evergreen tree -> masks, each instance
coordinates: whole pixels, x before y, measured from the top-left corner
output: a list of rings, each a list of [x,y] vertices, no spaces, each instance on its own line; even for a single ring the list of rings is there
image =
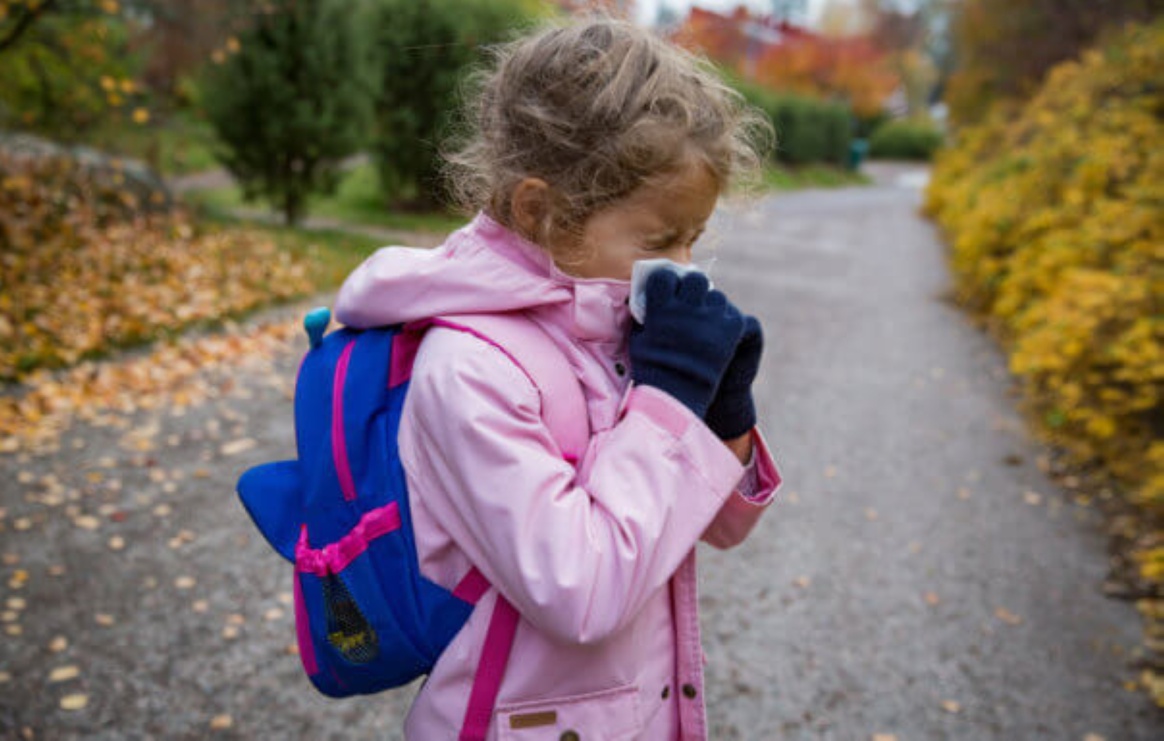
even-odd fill
[[[456,90],[466,70],[479,60],[486,45],[508,39],[514,30],[529,22],[540,10],[533,0],[375,0],[369,25],[374,29],[376,53],[382,80],[377,102],[373,152],[383,192],[389,201],[409,201],[416,206],[431,208],[443,199],[444,189],[440,180],[438,147],[457,104]]]
[[[205,109],[223,145],[218,157],[240,183],[247,201],[263,196],[281,209],[288,224],[296,224],[304,214],[309,194],[332,192],[337,185],[341,160],[363,148],[370,123],[375,87],[374,68],[350,5],[342,0],[272,0],[263,4],[222,62],[212,67],[204,93]]]

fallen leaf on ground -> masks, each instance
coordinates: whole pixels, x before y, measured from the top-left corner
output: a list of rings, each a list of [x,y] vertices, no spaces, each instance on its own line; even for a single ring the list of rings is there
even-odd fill
[[[49,650],[55,653],[62,652],[68,648],[68,640],[63,636],[57,636],[50,641],[49,646]]]
[[[192,589],[196,584],[196,578],[189,576],[180,576],[175,580],[174,585],[179,589]]]
[[[80,673],[78,667],[70,665],[56,668],[50,673],[49,682],[53,683],[67,681],[78,677]]]
[[[1024,493],[1024,500],[1028,505],[1035,506],[1040,505],[1042,498],[1039,493],[1032,491],[1028,491]]]
[[[83,709],[87,707],[89,699],[87,695],[81,694],[73,694],[63,697],[60,701],[60,706],[63,710],[70,711],[75,711]]]
[[[251,438],[243,438],[226,443],[220,447],[220,451],[223,456],[234,456],[250,450],[256,446],[257,442]]]
[[[97,517],[90,515],[83,515],[78,517],[74,520],[74,524],[81,529],[90,530],[97,530],[100,526],[100,521]]]
[[[811,579],[807,576],[802,576],[797,578],[793,581],[793,585],[799,588],[806,588],[811,584]]]
[[[233,720],[231,716],[226,714],[216,716],[211,720],[210,725],[211,730],[220,731],[230,729],[233,725]]]
[[[933,592],[926,592],[924,595],[925,602],[930,606],[934,606],[938,605],[941,601],[939,595]]]
[[[1000,620],[1012,626],[1016,626],[1022,623],[1022,618],[1019,616],[1002,607],[998,607],[995,611],[995,616]]]
[[[941,702],[941,706],[947,713],[956,714],[961,711],[961,706],[957,701],[951,700],[945,700]]]

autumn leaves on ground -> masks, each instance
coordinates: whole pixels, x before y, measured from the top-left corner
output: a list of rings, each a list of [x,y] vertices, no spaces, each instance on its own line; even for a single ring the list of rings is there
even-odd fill
[[[290,337],[294,322],[250,328],[244,336],[232,321],[272,302],[310,295],[326,270],[307,239],[307,249],[289,250],[278,233],[254,229],[199,225],[181,212],[150,211],[143,199],[126,188],[118,172],[95,172],[63,159],[43,161],[0,154],[0,280],[6,289],[0,297],[0,379],[18,383],[19,390],[0,399],[0,453],[52,449],[63,428],[76,421],[101,422],[114,414],[164,406],[182,408],[206,399],[214,392],[199,385],[206,367],[226,367],[269,354]],[[161,339],[173,339],[122,363],[99,363],[94,359]],[[181,337],[183,331],[211,327],[224,330]]]
[[[119,711],[115,705],[94,704],[92,687],[148,677],[145,665],[120,668],[124,678],[102,676],[103,671],[119,672],[116,662],[77,662],[78,650],[91,658],[103,646],[134,641],[116,632],[142,629],[137,616],[155,593],[176,590],[200,621],[219,620],[222,641],[237,640],[246,622],[238,599],[211,601],[200,595],[197,572],[180,562],[195,541],[215,538],[182,509],[182,492],[192,486],[221,486],[210,479],[231,469],[228,461],[256,444],[239,429],[232,405],[255,391],[246,384],[256,381],[286,400],[292,374],[273,365],[299,348],[302,301],[252,320],[249,311],[312,294],[336,269],[304,234],[291,244],[281,231],[197,223],[181,211],[153,208],[151,194],[134,193],[119,170],[88,169],[66,159],[36,159],[0,154],[0,375],[8,384],[0,400],[0,448],[10,472],[0,510],[6,594],[0,610],[7,659],[0,667],[0,684],[39,682],[58,711],[88,713],[87,719],[51,726],[80,733],[98,727],[92,718]],[[52,549],[63,527],[88,534],[92,545],[83,563],[73,560],[76,551]],[[82,595],[76,584],[100,584],[99,573],[118,574],[127,594]],[[162,584],[154,571],[141,576],[140,564],[164,562],[163,549],[178,559],[165,569],[173,583]],[[66,625],[45,618],[83,599],[82,620]],[[262,618],[287,630],[285,603],[263,607]],[[209,708],[202,728],[228,730],[232,717]],[[8,668],[26,667],[32,655],[45,676],[14,676]],[[354,265],[369,245],[359,240],[348,260]],[[28,739],[47,729],[25,726],[19,731]],[[225,603],[235,607],[218,618],[209,614]]]

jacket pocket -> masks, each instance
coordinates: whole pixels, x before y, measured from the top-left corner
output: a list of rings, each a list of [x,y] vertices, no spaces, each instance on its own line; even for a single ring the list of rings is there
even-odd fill
[[[540,741],[544,739],[574,741],[632,741],[642,732],[642,722],[639,712],[639,691],[633,685],[598,692],[529,702],[499,705],[497,709],[498,735],[500,741]]]

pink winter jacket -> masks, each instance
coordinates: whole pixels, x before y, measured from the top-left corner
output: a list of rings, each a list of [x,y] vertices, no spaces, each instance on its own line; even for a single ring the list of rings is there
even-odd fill
[[[587,400],[592,436],[577,467],[563,459],[541,418],[538,393],[526,375],[498,349],[473,335],[442,327],[431,328],[420,347],[398,437],[423,575],[452,590],[474,565],[493,584],[421,688],[405,723],[409,741],[457,739],[498,590],[521,615],[488,739],[683,740],[707,738],[693,547],[700,538],[722,549],[738,544],[751,530],[781,481],[760,433],[754,431],[756,490],[749,499],[736,490],[745,469],[724,444],[682,404],[655,388],[631,386],[627,368],[628,282],[574,279],[558,270],[545,252],[482,214],[435,250],[385,248],[372,256],[344,283],[336,303],[337,319],[350,326],[365,327],[437,316],[524,310],[548,332],[577,373]]]

